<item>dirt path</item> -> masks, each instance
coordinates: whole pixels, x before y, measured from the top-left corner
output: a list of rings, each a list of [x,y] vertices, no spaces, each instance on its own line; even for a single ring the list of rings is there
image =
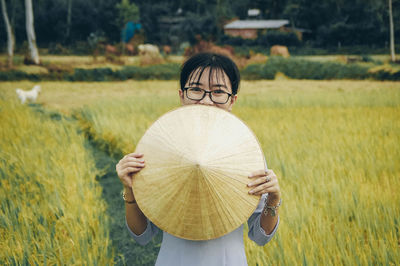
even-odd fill
[[[117,256],[115,258],[116,265],[154,265],[160,247],[161,239],[161,234],[157,235],[150,243],[145,246],[141,246],[134,241],[129,234],[125,225],[125,210],[121,194],[122,186],[119,181],[115,170],[115,166],[119,159],[112,158],[106,153],[96,148],[95,144],[88,141],[87,148],[90,150],[94,157],[96,162],[96,166],[101,169],[106,169],[105,176],[97,177],[99,182],[103,188],[103,197],[108,205],[107,214],[110,219],[110,238],[112,241]]]

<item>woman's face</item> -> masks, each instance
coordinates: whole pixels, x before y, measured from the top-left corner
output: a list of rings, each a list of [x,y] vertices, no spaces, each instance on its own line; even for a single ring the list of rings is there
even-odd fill
[[[201,68],[195,70],[189,78],[185,85],[185,88],[189,87],[202,89],[208,92],[211,91],[215,91],[214,95],[218,95],[218,92],[224,91],[222,92],[232,93],[231,84],[229,78],[224,71],[218,69],[214,69],[210,77],[210,68],[205,68],[201,75],[200,79],[198,78],[201,70]],[[218,107],[230,112],[234,103],[235,103],[237,99],[237,95],[230,96],[227,102],[222,104],[213,102],[210,97],[211,95],[207,92],[203,99],[199,100],[193,100],[188,98],[186,91],[179,90],[179,94],[182,105],[196,104],[200,104],[214,106]],[[218,97],[214,96],[214,101]]]

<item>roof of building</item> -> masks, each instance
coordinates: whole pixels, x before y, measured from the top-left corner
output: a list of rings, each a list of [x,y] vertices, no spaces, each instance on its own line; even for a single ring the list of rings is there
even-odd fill
[[[289,22],[288,20],[237,20],[232,22],[225,25],[223,29],[272,29],[279,28],[290,23]]]
[[[260,15],[260,10],[258,9],[249,9],[248,12],[248,16],[256,16]]]

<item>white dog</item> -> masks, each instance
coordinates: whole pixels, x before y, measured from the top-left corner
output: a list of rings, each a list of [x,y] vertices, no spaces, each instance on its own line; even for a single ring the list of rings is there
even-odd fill
[[[17,88],[16,91],[17,94],[19,99],[20,99],[22,104],[23,104],[28,100],[32,102],[35,102],[41,90],[41,86],[40,85],[36,85],[29,91],[25,91],[21,89]]]

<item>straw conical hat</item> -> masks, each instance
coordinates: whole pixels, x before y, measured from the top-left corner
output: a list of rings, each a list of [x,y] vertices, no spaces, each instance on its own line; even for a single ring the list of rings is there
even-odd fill
[[[144,214],[156,225],[161,229],[177,237],[192,240],[207,240],[222,236],[236,229],[248,219],[257,207],[260,197],[248,194],[249,173],[259,169],[264,169],[264,156],[257,139],[248,127],[239,119],[232,114],[219,108],[199,105],[187,105],[169,112],[160,117],[146,132],[137,145],[136,151],[144,154],[146,165],[133,179],[133,189],[136,201]]]

